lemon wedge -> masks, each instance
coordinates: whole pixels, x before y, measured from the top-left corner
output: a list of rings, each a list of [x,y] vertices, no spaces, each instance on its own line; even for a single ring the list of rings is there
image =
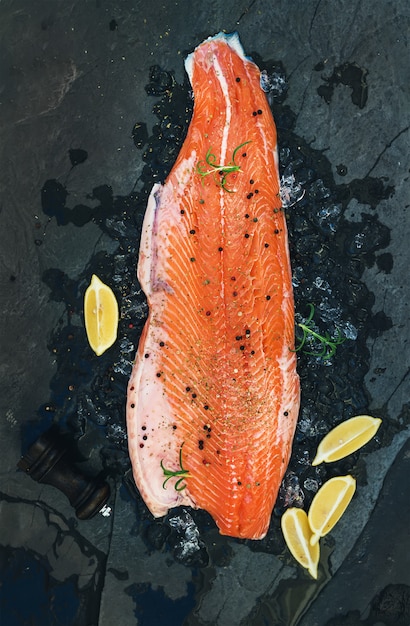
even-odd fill
[[[85,326],[88,340],[91,347],[97,356],[101,355],[116,341],[119,315],[117,301],[114,294],[110,288],[105,284],[94,274],[84,296],[84,310]]]
[[[318,543],[311,543],[312,532],[308,522],[308,516],[304,510],[295,507],[291,507],[285,511],[281,518],[281,525],[283,534],[287,545],[294,558],[306,569],[314,579],[317,579],[317,573],[320,551]]]
[[[312,546],[316,545],[320,538],[327,534],[335,525],[344,513],[354,494],[356,487],[356,480],[350,475],[344,476],[337,476],[324,483],[314,497],[310,506],[308,514],[308,520],[311,531],[310,544]]]
[[[330,431],[319,444],[316,455],[312,463],[313,467],[323,462],[333,462],[341,459],[356,451],[370,441],[377,431],[381,423],[381,419],[372,417],[367,415],[360,415],[349,419],[343,422]]]

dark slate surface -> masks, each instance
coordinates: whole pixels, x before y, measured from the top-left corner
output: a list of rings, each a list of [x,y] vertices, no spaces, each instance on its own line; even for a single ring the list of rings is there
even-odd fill
[[[405,1],[305,2],[240,1],[84,2],[9,0],[0,5],[1,86],[0,91],[0,183],[2,198],[0,214],[1,410],[1,622],[5,626],[108,626],[112,624],[154,626],[314,625],[409,624],[408,519],[408,413],[409,380],[408,181],[409,120],[408,5]],[[107,210],[129,215],[129,193],[144,189],[142,152],[132,131],[136,122],[146,123],[148,137],[157,121],[152,112],[153,100],[145,89],[152,64],[173,72],[176,83],[184,83],[183,57],[205,38],[221,30],[238,30],[246,52],[282,62],[289,80],[287,103],[296,115],[295,134],[328,158],[336,185],[348,185],[352,193],[343,217],[357,226],[356,246],[360,247],[364,213],[390,229],[390,244],[367,257],[363,279],[373,296],[373,327],[366,342],[371,365],[366,377],[369,411],[384,417],[388,434],[358,459],[360,486],[349,510],[324,544],[318,582],[311,581],[284,552],[282,560],[245,543],[220,537],[204,517],[199,518],[206,535],[209,563],[185,564],[176,547],[191,524],[175,532],[172,551],[160,527],[150,531],[150,544],[140,530],[146,519],[143,507],[119,478],[126,461],[124,431],[112,428],[106,441],[107,416],[102,410],[78,440],[82,463],[94,474],[103,467],[110,472],[112,516],[79,522],[63,494],[53,488],[33,482],[15,468],[22,451],[59,414],[51,399],[68,409],[67,425],[74,430],[82,427],[70,420],[70,398],[76,397],[79,364],[84,385],[101,365],[82,355],[70,353],[70,337],[61,335],[65,328],[83,328],[78,293],[85,288],[87,271],[96,265],[109,275],[108,260],[119,244],[99,225]],[[41,193],[44,183],[55,180],[70,194],[45,205]],[[74,375],[62,380],[55,376],[61,364],[56,348],[63,350]],[[143,305],[132,310],[137,326],[142,324],[145,312]],[[135,220],[135,242],[128,241],[134,258],[140,220]],[[394,189],[383,200],[377,183]]]

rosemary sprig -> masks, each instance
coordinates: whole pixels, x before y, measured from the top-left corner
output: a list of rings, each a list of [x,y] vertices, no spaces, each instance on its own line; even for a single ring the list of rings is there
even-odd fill
[[[239,164],[238,166],[235,162],[235,158],[239,149],[248,144],[252,141],[245,141],[236,147],[233,152],[231,161],[226,165],[217,164],[215,154],[212,153],[212,148],[210,147],[207,152],[205,158],[205,163],[202,159],[197,164],[197,172],[201,177],[203,183],[205,177],[212,174],[217,185],[229,193],[233,193],[235,191],[226,187],[227,179],[226,181],[228,175],[233,172],[238,172],[242,171]],[[212,169],[207,168],[204,163]],[[220,178],[215,175],[218,173]]]
[[[166,484],[171,478],[175,477],[179,477],[174,486],[176,491],[181,491],[186,488],[186,483],[180,486],[183,480],[189,475],[189,471],[184,468],[182,462],[182,449],[184,442],[181,445],[179,455],[179,460],[180,470],[173,471],[165,468],[163,464],[163,460],[161,460],[160,465],[166,478],[163,483],[163,488],[166,489]]]
[[[331,358],[335,353],[338,345],[344,342],[347,339],[341,335],[339,329],[337,329],[337,336],[333,338],[326,332],[324,335],[321,335],[311,328],[314,324],[313,319],[315,309],[313,304],[309,303],[310,313],[305,323],[298,323],[298,326],[303,330],[303,336],[294,352],[300,351],[304,346],[309,336],[313,336],[322,346],[322,350],[319,352],[314,352],[303,350],[305,354],[325,359],[325,360]]]

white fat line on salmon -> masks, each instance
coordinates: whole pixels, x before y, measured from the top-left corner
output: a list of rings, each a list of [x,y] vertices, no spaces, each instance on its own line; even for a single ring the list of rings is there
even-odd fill
[[[220,164],[225,163],[227,154],[228,135],[230,128],[232,113],[232,107],[229,95],[229,91],[228,84],[215,54],[213,58],[213,63],[217,80],[218,80],[222,90],[225,102],[226,117],[222,137],[220,153]],[[220,190],[220,206],[221,228],[223,238],[225,238],[225,223],[224,204],[225,200],[223,187]],[[220,296],[223,303],[225,301],[225,287],[222,275]]]
[[[279,158],[277,141],[274,149],[273,152],[275,166],[275,170],[278,186],[280,192],[280,185],[279,166]]]
[[[224,97],[225,102],[226,118],[225,124],[224,126],[221,144],[221,151],[220,162],[224,163],[226,159],[227,149],[228,136],[230,128],[231,119],[232,115],[232,107],[229,95],[229,91],[228,84],[224,75],[221,67],[215,55],[213,58],[213,64],[215,68],[215,73],[216,77],[220,84]]]
[[[279,160],[277,142],[273,148],[274,149],[270,148],[266,140],[266,133],[263,132],[263,127],[262,122],[258,119],[259,117],[258,115],[256,118],[256,124],[260,132],[261,137],[263,142],[264,152],[264,157],[265,163],[269,163],[270,159],[270,154],[273,153],[274,162],[275,166],[275,171],[274,173],[276,177],[278,185],[278,188],[280,188],[279,172]],[[252,83],[252,79],[251,75],[248,70],[248,64],[244,64],[245,72],[247,77],[250,84]],[[270,111],[269,106],[267,102],[268,111]]]

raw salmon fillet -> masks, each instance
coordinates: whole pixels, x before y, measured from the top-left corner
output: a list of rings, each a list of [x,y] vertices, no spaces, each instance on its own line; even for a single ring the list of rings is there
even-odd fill
[[[129,449],[136,485],[153,516],[165,515],[171,507],[186,505],[204,509],[212,515],[222,534],[243,538],[260,539],[266,534],[277,495],[289,459],[299,408],[299,385],[294,348],[294,308],[286,225],[279,194],[276,130],[267,99],[260,86],[260,70],[244,54],[237,35],[217,35],[203,42],[185,61],[194,94],[194,112],[187,136],[176,162],[164,185],[156,184],[152,190],[145,215],[138,265],[138,277],[149,303],[149,315],[141,337],[128,389],[127,418]]]

